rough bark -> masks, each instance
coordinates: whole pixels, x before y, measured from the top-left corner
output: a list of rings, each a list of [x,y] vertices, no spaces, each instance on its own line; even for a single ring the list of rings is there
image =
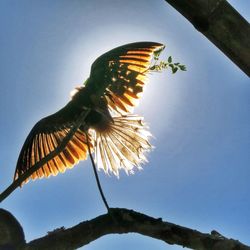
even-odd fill
[[[63,227],[50,232],[45,236],[25,244],[23,233],[19,224],[14,217],[10,218],[10,213],[3,213],[3,217],[0,216],[0,226],[2,231],[9,235],[14,233],[14,237],[10,236],[7,241],[1,238],[1,233],[0,236],[0,249],[40,250],[45,249],[50,250],[63,250],[76,249],[88,244],[105,235],[110,234],[138,233],[147,236],[164,241],[168,244],[175,244],[193,249],[204,250],[250,250],[250,248],[236,240],[228,239],[217,232],[213,231],[210,233],[204,233],[185,227],[164,221],[160,218],[155,218],[130,210],[122,208],[114,208],[110,209],[110,214],[105,214],[97,217],[91,220],[82,222],[77,225],[67,229]],[[2,223],[2,221],[6,221],[6,214],[8,218],[9,223]],[[11,239],[19,239],[18,241]],[[12,248],[4,248],[7,246]]]
[[[204,35],[214,44],[243,71],[250,77],[250,24],[225,0],[164,0],[171,5],[194,25],[194,27]]]

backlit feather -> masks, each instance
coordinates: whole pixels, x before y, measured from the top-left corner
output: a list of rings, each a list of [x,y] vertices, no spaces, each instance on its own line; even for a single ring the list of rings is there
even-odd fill
[[[151,146],[149,142],[149,138],[151,135],[147,128],[143,122],[143,118],[133,115],[128,115],[122,116],[113,117],[114,122],[109,124],[109,127],[104,131],[91,131],[93,135],[95,159],[98,169],[103,169],[107,173],[112,173],[117,176],[119,176],[119,170],[123,169],[127,174],[133,173],[134,167],[141,168],[141,164],[146,162],[145,153],[151,149]]]

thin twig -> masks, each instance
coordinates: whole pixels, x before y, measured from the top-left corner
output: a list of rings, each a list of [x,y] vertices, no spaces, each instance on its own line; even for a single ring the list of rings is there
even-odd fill
[[[55,149],[37,163],[35,164],[29,169],[24,173],[8,187],[0,194],[0,203],[6,198],[18,187],[28,178],[36,171],[52,159],[57,155],[61,153],[65,148],[67,144],[71,139],[79,127],[84,124],[84,121],[86,117],[90,111],[88,108],[87,110],[83,110],[79,117],[79,118],[69,131],[68,133],[59,144]]]
[[[100,182],[99,177],[97,172],[95,163],[90,149],[89,141],[87,132],[85,132],[85,133],[87,140],[88,151],[90,156],[91,161],[95,176],[95,177],[99,191],[106,208],[107,208],[108,214],[110,210],[110,209],[103,192],[102,189]]]

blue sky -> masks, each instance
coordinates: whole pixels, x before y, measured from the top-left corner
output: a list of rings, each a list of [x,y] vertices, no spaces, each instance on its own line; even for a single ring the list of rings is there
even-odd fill
[[[136,41],[154,41],[167,44],[163,57],[170,55],[177,61],[186,64],[188,71],[174,75],[169,72],[152,75],[136,113],[144,116],[154,137],[151,142],[156,147],[149,155],[149,163],[144,166],[144,170],[138,171],[132,177],[121,174],[120,178],[106,176],[100,171],[101,182],[108,201],[111,207],[123,207],[136,210],[178,224],[205,232],[209,232],[214,229],[227,237],[237,239],[250,246],[250,215],[249,177],[250,145],[250,79],[177,12],[163,0],[147,1],[142,0],[132,1],[61,1],[1,0],[0,5],[0,26],[1,32],[0,47],[1,55],[0,68],[1,96],[0,100],[1,130],[0,148],[1,156],[0,190],[4,190],[12,181],[17,158],[22,145],[31,128],[41,118],[55,112],[69,101],[69,93],[75,86],[83,83],[88,76],[91,64],[99,55],[117,46]],[[61,226],[70,227],[82,221],[90,219],[106,212],[99,195],[90,164],[89,159],[63,174],[47,179],[30,182],[21,189],[17,190],[2,203],[2,207],[13,213],[23,226],[28,241],[44,235],[49,231]],[[91,250],[102,249],[166,249],[165,243],[138,235],[108,235],[90,244],[83,249]],[[249,20],[249,0],[231,1],[231,3]],[[183,249],[176,246],[167,246],[167,249]]]

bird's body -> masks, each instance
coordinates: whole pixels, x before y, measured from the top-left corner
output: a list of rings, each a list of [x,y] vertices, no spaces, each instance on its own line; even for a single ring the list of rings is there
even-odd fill
[[[134,166],[140,167],[140,163],[145,162],[144,152],[150,149],[148,138],[150,134],[145,127],[141,117],[132,115],[131,111],[136,102],[139,98],[144,86],[152,57],[156,53],[160,52],[165,48],[162,44],[150,42],[141,42],[122,46],[112,50],[102,55],[92,64],[90,76],[85,83],[85,85],[77,89],[69,102],[59,111],[39,121],[33,128],[27,138],[23,146],[19,156],[15,173],[15,179],[16,179],[34,165],[56,148],[74,125],[77,119],[84,110],[88,110],[88,113],[83,123],[66,146],[64,150],[59,154],[34,173],[26,180],[47,177],[56,174],[74,166],[78,161],[86,159],[88,151],[86,133],[88,133],[88,137],[91,149],[95,154],[95,158],[98,168],[102,168],[107,173],[111,172],[117,175],[119,174],[119,169],[123,169],[127,172],[132,172]]]
[[[101,98],[97,99],[93,90],[87,87],[82,87],[72,96],[72,100],[64,107],[73,115],[73,120],[77,120],[76,119],[81,113],[83,109],[90,109],[90,111],[86,117],[85,120],[85,128],[81,128],[84,130],[88,130],[90,128],[102,131],[108,128],[108,126],[113,120],[109,110],[106,102]]]

